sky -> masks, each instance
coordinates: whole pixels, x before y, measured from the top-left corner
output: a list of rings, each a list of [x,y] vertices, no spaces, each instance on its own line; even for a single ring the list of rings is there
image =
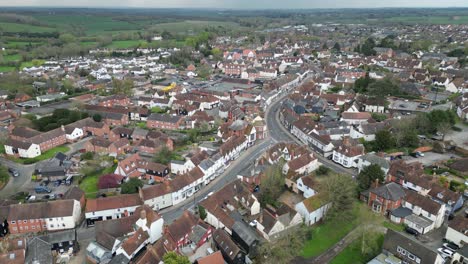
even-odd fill
[[[392,0],[388,1],[376,0],[120,0],[118,1],[112,0],[20,0],[0,0],[0,6],[26,6],[59,7],[108,7],[113,8],[120,7],[172,8],[215,8],[238,9],[279,9],[286,8],[290,9],[317,8],[371,8],[394,7],[468,7],[468,0]]]

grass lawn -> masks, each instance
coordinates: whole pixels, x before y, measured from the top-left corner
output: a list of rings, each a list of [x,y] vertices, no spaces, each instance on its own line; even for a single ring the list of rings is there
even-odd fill
[[[17,53],[17,54],[4,55],[3,58],[4,62],[11,62],[20,61],[22,59],[21,55]]]
[[[15,162],[22,164],[32,164],[40,161],[49,159],[55,156],[57,154],[56,153],[60,152],[64,153],[69,151],[70,149],[69,147],[65,146],[59,146],[57,147],[49,150],[43,153],[39,156],[35,158],[19,158],[15,157],[7,156],[7,158]]]
[[[322,224],[316,226],[312,228],[311,232],[311,240],[306,241],[305,245],[301,254],[304,258],[309,258],[317,256],[324,252],[339,241],[358,225],[358,221],[344,221],[337,220],[333,221],[326,221]],[[358,207],[357,205],[353,213],[353,214],[357,216]],[[352,218],[356,220],[356,217]]]
[[[374,254],[367,255],[363,255],[361,251],[361,241],[358,239],[354,241],[339,254],[331,261],[331,264],[340,264],[344,263],[351,264],[359,264],[366,263],[371,260],[374,256]],[[384,236],[382,233],[375,238],[379,246],[378,245],[379,250],[383,244]]]
[[[116,165],[111,166],[111,167],[96,171],[90,174],[85,176],[81,183],[79,185],[80,189],[81,189],[85,192],[86,198],[96,198],[96,195],[99,190],[98,187],[98,181],[100,176],[114,172],[117,166],[118,165]]]
[[[30,61],[22,62],[20,66],[20,69],[22,69],[26,67],[40,66],[41,65],[45,63],[45,60],[41,60],[37,59],[33,61]]]
[[[395,231],[402,232],[400,231],[404,231],[404,227],[405,228],[403,224],[397,224],[389,221],[385,221],[384,223],[383,221],[383,226],[389,229],[391,229]]]
[[[12,66],[0,66],[0,72],[10,72],[15,71],[16,68]]]

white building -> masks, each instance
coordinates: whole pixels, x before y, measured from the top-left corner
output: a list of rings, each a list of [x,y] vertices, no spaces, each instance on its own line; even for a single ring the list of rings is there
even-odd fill
[[[88,225],[93,225],[95,221],[99,221],[106,220],[116,219],[133,215],[137,207],[141,206],[143,203],[140,198],[138,194],[126,194],[124,195],[115,196],[93,199],[88,199],[86,204],[85,217],[88,222]]]
[[[322,201],[319,196],[313,196],[315,197],[310,197],[301,202],[295,205],[295,209],[304,219],[304,223],[307,225],[312,225],[322,220],[328,210],[331,206],[331,203],[325,204]]]
[[[456,244],[460,247],[462,247],[468,243],[468,218],[461,216],[456,216],[453,220],[449,222],[447,232],[446,230],[445,239],[446,239]]]

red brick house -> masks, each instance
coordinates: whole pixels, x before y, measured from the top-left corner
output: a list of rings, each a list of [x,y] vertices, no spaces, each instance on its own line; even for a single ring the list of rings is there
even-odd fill
[[[165,114],[158,114],[152,113],[148,118],[147,123],[147,127],[151,128],[155,128],[173,130],[183,129],[184,119],[186,119],[182,116],[177,116]]]
[[[122,155],[126,153],[129,149],[130,147],[130,143],[127,138],[122,138],[115,141],[108,140],[104,138],[98,137],[96,137],[86,142],[85,147],[86,151],[90,152],[99,153],[105,153],[107,154],[116,156],[117,155]]]
[[[376,188],[366,191],[362,192],[360,197],[374,212],[386,215],[391,211],[401,206],[402,201],[406,195],[404,189],[399,185],[393,182],[391,182]]]

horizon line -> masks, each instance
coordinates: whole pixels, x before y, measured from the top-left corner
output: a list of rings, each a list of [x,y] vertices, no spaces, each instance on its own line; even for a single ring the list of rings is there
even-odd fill
[[[207,10],[212,10],[221,11],[225,10],[236,11],[245,11],[280,10],[326,10],[331,9],[335,10],[344,9],[352,10],[379,9],[448,9],[459,8],[468,9],[468,5],[464,6],[449,6],[445,7],[431,6],[422,6],[394,7],[336,7],[300,8],[302,7],[290,8],[286,7],[282,8],[245,8],[213,7],[156,7],[134,6],[119,6],[115,7],[105,6],[95,6],[91,7],[83,6],[1,6],[0,4],[0,8],[13,9],[80,9],[107,9],[111,10],[120,9],[162,9],[171,10],[184,9]]]

